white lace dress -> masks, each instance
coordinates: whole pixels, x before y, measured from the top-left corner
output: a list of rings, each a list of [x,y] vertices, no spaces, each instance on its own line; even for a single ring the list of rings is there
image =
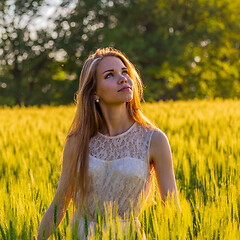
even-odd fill
[[[126,230],[129,226],[130,220],[130,214],[132,210],[132,217],[138,230],[141,226],[138,217],[148,197],[151,188],[153,169],[150,169],[149,156],[149,149],[151,138],[154,130],[143,126],[135,122],[128,130],[121,134],[116,136],[106,136],[98,132],[95,136],[90,139],[89,150],[89,180],[88,199],[87,206],[84,207],[85,216],[80,214],[78,210],[75,211],[72,218],[72,224],[78,220],[78,235],[81,239],[85,239],[85,220],[87,215],[88,229],[88,234],[92,233],[96,226],[96,211],[104,213],[104,209],[112,207],[111,213],[112,217],[118,216],[119,226]],[[107,228],[107,220],[105,225]],[[116,214],[116,208],[118,212]]]

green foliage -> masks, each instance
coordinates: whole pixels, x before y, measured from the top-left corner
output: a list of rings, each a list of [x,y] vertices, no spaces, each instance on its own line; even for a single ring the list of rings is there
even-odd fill
[[[78,80],[83,62],[91,52],[100,47],[113,46],[123,51],[140,71],[144,83],[147,87],[145,91],[145,100],[204,98],[214,98],[218,97],[231,98],[240,95],[239,64],[239,40],[240,23],[239,0],[232,1],[228,0],[216,1],[199,0],[181,1],[146,0],[114,1],[79,1],[75,3],[65,0],[60,3],[59,8],[66,10],[55,14],[47,20],[53,27],[39,28],[33,23],[41,14],[43,9],[49,7],[45,1],[15,1],[11,2],[5,0],[1,4],[0,15],[3,16],[0,25],[2,31],[0,46],[2,50],[0,82],[0,104],[14,105],[57,104],[64,104],[72,102],[72,96],[77,90]],[[22,24],[18,24],[15,20],[17,17]],[[10,12],[14,9],[14,18]]]
[[[219,97],[228,98],[233,98],[240,95],[239,57],[240,27],[240,0],[223,0],[219,1],[199,0],[180,1],[172,0],[138,0],[105,1],[99,0],[85,0],[74,2],[67,0],[61,1],[54,14],[47,19],[45,23],[46,27],[41,28],[35,24],[38,18],[43,16],[44,9],[55,8],[44,1],[18,1],[2,1],[0,11],[0,25],[1,31],[0,50],[0,104],[15,105],[67,104],[73,101],[73,94],[77,91],[79,78],[82,65],[89,54],[100,47],[112,46],[123,51],[140,71],[144,83],[147,87],[145,91],[145,99],[149,101],[172,99],[213,98]]]
[[[157,205],[146,206],[139,217],[142,227],[145,232],[147,239],[239,239],[240,229],[240,194],[238,190],[239,183],[239,157],[240,117],[239,100],[225,100],[219,99],[214,101],[210,100],[203,100],[149,103],[143,105],[143,109],[148,118],[166,134],[171,146],[176,180],[182,212],[176,211],[172,201],[168,199],[164,208],[162,206],[158,188],[155,189],[155,198]],[[43,216],[53,199],[60,176],[63,145],[65,137],[76,110],[75,106],[66,106],[54,107],[42,106],[41,108],[35,107],[24,108],[14,107],[13,109],[5,107],[0,109],[0,239],[31,239],[35,236]],[[119,239],[136,239],[134,225],[130,225],[128,230],[124,232],[118,222],[111,222],[111,216],[106,217],[111,223],[104,228],[103,217],[99,212],[96,222],[98,222],[96,236],[108,239],[115,236]],[[65,239],[77,239],[77,228],[71,233],[69,227],[69,218],[73,212],[73,207],[71,203],[64,219],[52,236],[56,239],[61,239],[65,234]],[[90,239],[96,239],[92,235]]]
[[[141,72],[142,78],[147,87],[145,93],[146,99],[186,99],[196,97],[200,98],[231,97],[238,96],[240,87],[239,74],[239,19],[239,1],[224,0],[220,2],[203,0],[186,1],[135,1],[96,1],[95,2],[81,1],[74,10],[72,14],[61,20],[67,21],[69,26],[74,25],[74,33],[65,37],[65,42],[76,43],[77,34],[83,30],[82,38],[87,39],[87,45],[82,41],[78,41],[74,50],[81,52],[81,56],[84,60],[90,52],[99,47],[113,46],[125,52]],[[81,7],[85,5],[84,14]]]

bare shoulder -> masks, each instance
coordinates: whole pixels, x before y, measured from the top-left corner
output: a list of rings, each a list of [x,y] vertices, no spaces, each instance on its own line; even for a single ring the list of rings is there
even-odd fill
[[[150,148],[150,152],[152,159],[153,166],[155,170],[161,197],[163,201],[165,201],[168,195],[168,193],[172,194],[173,193],[177,193],[177,189],[175,180],[171,150],[169,142],[167,137],[165,133],[164,133],[160,130],[156,129],[153,134],[151,143]],[[177,194],[175,194],[176,200],[176,204],[180,207]]]
[[[159,150],[159,147],[163,147],[167,144],[169,144],[168,138],[167,137],[165,133],[159,129],[155,129],[152,136],[151,143],[151,148],[154,150]]]
[[[70,186],[72,186],[72,182],[71,180],[73,165],[74,164],[73,157],[74,156],[73,152],[74,142],[72,138],[70,137],[71,138],[67,138],[63,151],[63,156],[62,171],[58,187],[58,192],[62,192],[69,193],[70,189],[71,190]]]
[[[72,157],[73,157],[73,153],[75,144],[75,139],[72,137],[68,138],[67,137],[63,151],[63,164],[68,162],[71,161]]]
[[[72,144],[72,138],[70,138],[68,137],[65,142],[64,151],[69,151]]]
[[[171,153],[170,146],[170,145],[167,137],[165,133],[159,129],[155,129],[152,136],[151,140],[150,149],[150,156],[153,161],[164,155],[169,154],[170,151]]]

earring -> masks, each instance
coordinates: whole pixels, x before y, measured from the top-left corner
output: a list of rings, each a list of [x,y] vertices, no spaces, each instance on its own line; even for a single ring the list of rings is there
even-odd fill
[[[99,99],[94,100],[98,103],[99,101]]]

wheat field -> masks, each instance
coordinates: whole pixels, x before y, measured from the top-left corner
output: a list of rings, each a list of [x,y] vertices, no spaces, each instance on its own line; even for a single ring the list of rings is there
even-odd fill
[[[239,176],[240,170],[240,99],[229,100],[217,99],[209,100],[173,101],[142,104],[145,115],[168,136],[172,151],[174,168],[180,203],[182,211],[176,211],[170,200],[166,202],[166,206],[162,208],[158,187],[155,188],[155,195],[156,205],[147,206],[139,217],[148,239],[240,239],[240,180]],[[54,107],[48,106],[22,108],[16,107],[12,108],[0,107],[0,239],[34,239],[39,225],[44,213],[53,199],[61,172],[63,144],[69,127],[73,119],[76,108],[75,105]],[[68,230],[73,207],[71,202],[65,217],[59,227],[49,239],[74,239],[74,235]],[[109,229],[104,234],[102,239],[128,239],[123,234],[115,234]],[[130,231],[129,239],[136,239],[136,235]],[[90,239],[100,239],[96,235]]]

